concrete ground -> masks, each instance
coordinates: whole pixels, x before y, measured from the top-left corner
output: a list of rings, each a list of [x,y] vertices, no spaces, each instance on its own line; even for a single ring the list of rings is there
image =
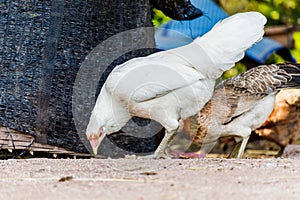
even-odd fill
[[[188,159],[147,160],[127,159],[51,159],[37,158],[39,159],[0,160],[0,199],[111,199],[233,199],[300,199],[300,159],[279,158],[257,159],[224,159],[220,158]]]

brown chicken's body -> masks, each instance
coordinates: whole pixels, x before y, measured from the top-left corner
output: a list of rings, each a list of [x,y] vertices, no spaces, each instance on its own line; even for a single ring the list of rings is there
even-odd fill
[[[300,70],[298,64],[284,63],[286,64],[272,65],[265,65],[254,68],[235,77],[224,81],[217,86],[211,99],[199,113],[184,120],[181,131],[190,135],[192,139],[192,144],[198,144],[213,145],[219,137],[232,135],[235,136],[239,136],[243,138],[242,146],[237,157],[243,156],[244,149],[250,135],[251,131],[256,129],[264,123],[272,111],[274,106],[275,96],[282,88],[300,88]],[[203,150],[211,149],[212,145],[210,148],[206,148]]]

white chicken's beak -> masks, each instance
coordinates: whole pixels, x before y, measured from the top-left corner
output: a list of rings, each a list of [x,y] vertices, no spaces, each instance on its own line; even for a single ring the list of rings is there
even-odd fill
[[[94,155],[97,155],[99,146],[95,146],[97,147],[92,147],[92,148]]]
[[[101,143],[105,136],[105,135],[103,132],[101,135],[97,134],[95,135],[91,135],[93,136],[89,137],[89,141],[91,145],[94,155],[97,155],[98,151],[98,149]]]

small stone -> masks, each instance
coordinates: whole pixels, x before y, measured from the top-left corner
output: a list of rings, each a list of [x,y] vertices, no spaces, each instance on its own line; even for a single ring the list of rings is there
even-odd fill
[[[282,156],[284,158],[300,158],[300,145],[287,145],[284,150]]]

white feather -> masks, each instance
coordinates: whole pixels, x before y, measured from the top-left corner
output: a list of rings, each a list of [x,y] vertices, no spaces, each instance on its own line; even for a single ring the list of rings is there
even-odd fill
[[[206,66],[206,70],[201,72],[208,74],[209,77],[216,78],[220,77],[223,72],[231,68],[237,62],[243,58],[246,50],[250,47],[255,43],[262,39],[264,33],[263,29],[266,22],[266,18],[261,14],[257,12],[248,12],[246,13],[239,13],[229,17],[223,20],[218,23],[206,34],[202,37],[196,39],[195,42],[201,46],[209,57],[213,61],[214,65],[210,67]]]
[[[220,77],[223,72],[231,67],[244,56],[244,51],[262,38],[264,25],[266,21],[265,17],[258,13],[251,12],[234,15],[226,19],[219,23],[209,32],[201,38],[197,38],[193,43],[176,49],[156,53],[146,57],[136,58],[126,62],[116,67],[111,73],[101,91],[97,101],[87,129],[90,134],[96,133],[99,128],[104,126],[108,134],[122,128],[130,118],[131,116],[135,116],[153,119],[162,124],[168,131],[175,130],[178,126],[178,120],[196,114],[212,96],[213,91],[216,79]],[[110,105],[103,100],[112,102]],[[112,120],[116,115],[121,116]]]

